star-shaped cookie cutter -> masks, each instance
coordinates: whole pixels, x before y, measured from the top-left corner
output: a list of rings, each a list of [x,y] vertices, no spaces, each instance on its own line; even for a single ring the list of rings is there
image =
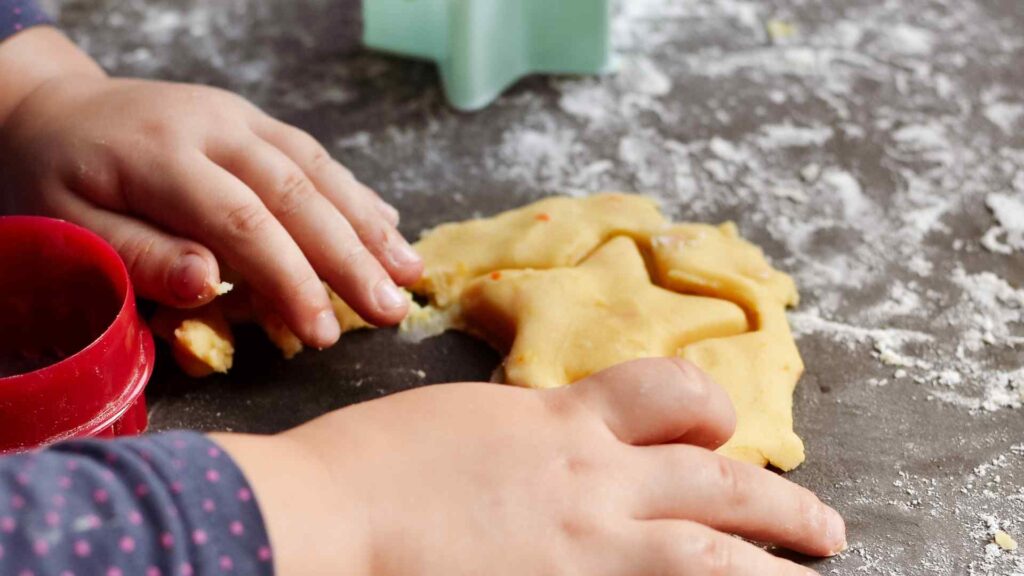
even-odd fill
[[[611,65],[609,0],[363,0],[363,43],[370,48],[401,55],[432,60],[438,64],[446,97],[455,108],[466,111],[477,110],[489,104],[516,80],[533,73],[596,74],[608,71]]]

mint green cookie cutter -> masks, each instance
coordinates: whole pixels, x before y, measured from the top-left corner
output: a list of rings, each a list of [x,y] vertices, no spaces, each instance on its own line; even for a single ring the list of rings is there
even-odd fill
[[[489,104],[516,80],[533,73],[596,74],[608,71],[611,66],[610,28],[611,17],[609,0],[363,0],[363,43],[370,48],[395,54],[431,60],[438,64],[446,97],[455,108],[466,111],[477,110]]]

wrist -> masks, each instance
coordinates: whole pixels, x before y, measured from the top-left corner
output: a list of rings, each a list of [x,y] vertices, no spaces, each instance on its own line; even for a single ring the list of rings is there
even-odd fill
[[[352,494],[339,484],[318,454],[302,441],[286,434],[273,436],[255,436],[231,434],[213,434],[209,437],[221,446],[234,460],[249,482],[260,508],[274,555],[275,573],[281,576],[335,574],[342,573],[360,576],[368,575],[364,532]]]
[[[0,128],[4,125],[11,114],[26,97],[46,83],[59,77],[85,76],[95,78],[107,77],[105,73],[96,62],[83,52],[62,33],[53,27],[40,25],[20,32],[0,43],[0,76],[3,88],[0,92]]]

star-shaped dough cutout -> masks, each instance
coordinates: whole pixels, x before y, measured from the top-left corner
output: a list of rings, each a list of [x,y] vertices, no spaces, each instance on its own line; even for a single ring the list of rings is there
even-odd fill
[[[540,389],[566,385],[610,366],[637,358],[675,355],[686,345],[707,339],[742,334],[748,330],[747,316],[740,307],[726,300],[676,293],[654,285],[636,243],[629,237],[616,237],[602,246],[576,267],[544,270],[502,270],[478,278],[467,286],[461,298],[463,320],[499,350],[509,351],[505,366],[506,382]]]

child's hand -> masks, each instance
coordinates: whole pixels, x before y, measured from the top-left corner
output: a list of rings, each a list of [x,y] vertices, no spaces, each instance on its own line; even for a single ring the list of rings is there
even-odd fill
[[[768,471],[711,453],[732,434],[735,416],[725,393],[685,361],[661,359],[624,363],[564,389],[537,391],[482,384],[457,384],[423,388],[341,410],[272,439],[231,436],[216,437],[233,454],[255,487],[270,532],[279,574],[347,574],[361,576],[445,576],[456,575],[523,576],[562,574],[595,576],[700,575],[814,575],[813,571],[776,557],[730,534],[819,556],[835,554],[845,547],[845,526],[840,516],[808,491]]]
[[[335,343],[340,331],[320,277],[333,287],[365,320],[378,324],[394,324],[405,315],[408,303],[396,286],[417,280],[423,263],[396,229],[399,214],[337,162],[308,134],[271,118],[235,94],[206,87],[135,80],[111,79],[93,74],[52,78],[23,98],[4,123],[0,138],[0,161],[8,211],[45,214],[77,222],[99,233],[115,246],[127,264],[139,294],[175,306],[195,306],[211,299],[221,276],[214,253],[269,298],[291,329],[306,343],[319,348]]]

